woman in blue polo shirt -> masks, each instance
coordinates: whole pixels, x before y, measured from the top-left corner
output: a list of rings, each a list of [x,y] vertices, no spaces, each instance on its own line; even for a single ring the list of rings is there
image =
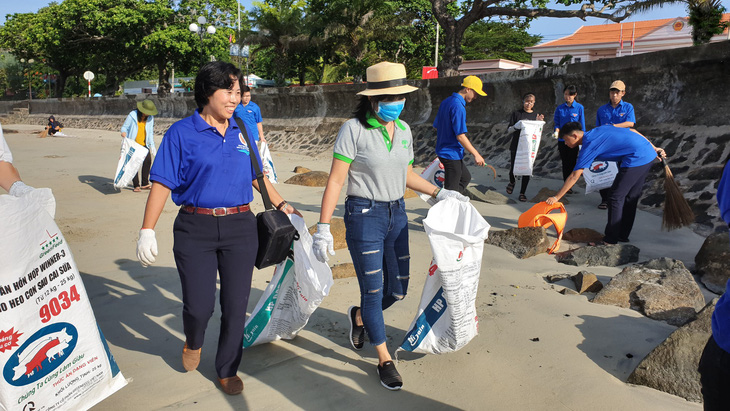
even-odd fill
[[[322,262],[329,260],[327,253],[334,255],[334,241],[329,229],[329,224],[344,183],[348,182],[345,212],[346,239],[360,286],[360,306],[351,306],[348,310],[350,325],[349,341],[354,349],[359,350],[363,347],[365,331],[378,354],[377,370],[382,385],[389,390],[399,390],[403,383],[387,349],[383,311],[406,296],[409,279],[408,219],[405,212],[404,194],[406,187],[424,193],[429,193],[439,201],[450,196],[466,202],[468,198],[455,191],[440,189],[413,172],[413,142],[410,126],[398,118],[405,104],[405,95],[418,89],[407,84],[405,66],[401,64],[382,62],[367,68],[367,89],[357,94],[361,96],[353,118],[342,125],[335,142],[333,159],[330,174],[322,200],[320,218],[313,240],[313,253]]]
[[[585,122],[584,107],[576,101],[577,95],[577,88],[573,85],[569,85],[564,88],[564,98],[565,102],[556,108],[554,115],[554,126],[555,130],[554,134],[558,139],[558,146],[559,154],[561,159],[564,182],[574,169],[579,150],[579,146],[571,147],[566,145],[564,139],[559,137],[561,128],[566,124],[570,122],[578,122],[582,126],[581,130],[585,131]],[[569,193],[573,193],[571,189]]]
[[[241,359],[245,320],[253,268],[258,246],[256,219],[248,206],[253,199],[252,186],[258,189],[250,154],[258,155],[258,148],[248,146],[235,122],[230,120],[240,99],[240,70],[230,63],[212,62],[202,67],[195,80],[195,100],[198,107],[194,114],[173,124],[164,136],[151,172],[152,187],[147,203],[137,245],[137,256],[144,266],[154,263],[158,251],[154,229],[169,195],[176,204],[181,206],[173,227],[174,239],[173,251],[182,286],[184,331],[186,339],[182,353],[182,364],[186,371],[195,370],[199,364],[206,326],[214,310],[217,272],[220,278],[221,325],[215,365],[221,387],[226,394],[234,395],[243,391],[243,381],[236,375]],[[286,203],[268,181],[264,179],[271,201],[288,214],[299,213]],[[255,131],[247,129],[250,136]]]

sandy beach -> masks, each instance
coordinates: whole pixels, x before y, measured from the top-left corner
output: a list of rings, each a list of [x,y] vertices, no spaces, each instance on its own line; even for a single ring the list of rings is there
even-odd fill
[[[172,224],[178,208],[169,200],[156,228],[159,250],[156,264],[144,269],[135,257],[137,233],[141,225],[147,191],[114,190],[112,179],[119,155],[119,132],[64,128],[68,137],[38,138],[39,126],[4,124],[5,136],[24,182],[35,187],[51,187],[57,202],[56,222],[69,243],[91,299],[95,316],[129,385],[96,406],[96,410],[153,410],[161,408],[283,410],[457,409],[482,410],[700,410],[703,406],[659,391],[624,383],[639,361],[677,328],[627,309],[590,303],[586,295],[562,295],[556,292],[569,282],[552,285],[543,278],[547,275],[590,270],[605,284],[621,269],[609,267],[576,267],[560,264],[548,253],[521,261],[503,249],[485,244],[477,304],[480,333],[462,351],[442,356],[401,353],[398,368],[405,382],[402,392],[390,392],[381,387],[376,372],[377,356],[369,344],[359,353],[349,348],[347,308],[360,300],[356,278],[336,280],[331,292],[297,338],[245,349],[239,373],[245,384],[244,395],[230,397],[217,388],[214,361],[219,326],[218,311],[210,321],[198,371],[185,373],[179,360],[183,342],[180,285],[172,253]],[[429,206],[418,197],[405,200],[410,218],[411,279],[408,297],[385,312],[389,348],[394,350],[401,342],[416,312],[432,252],[422,225]],[[631,241],[641,249],[640,261],[661,257],[679,258],[691,269],[704,238],[685,228],[670,233],[661,231],[661,216],[639,210]],[[567,228],[586,227],[603,232],[606,211],[598,210],[599,195],[578,193],[569,196]],[[277,190],[302,213],[308,226],[317,222],[323,189],[279,183]],[[331,152],[315,157],[276,151],[272,152],[280,182],[292,177],[295,165],[329,172]],[[518,216],[533,204],[494,205],[472,202],[495,231],[516,227]],[[508,171],[500,168],[495,182],[490,171],[471,167],[474,183],[504,189]],[[273,268],[255,272],[248,312],[253,308],[272,275]],[[528,189],[528,199],[543,187],[560,188],[562,181],[534,177]],[[331,265],[350,261],[349,253],[343,248],[330,261]],[[342,216],[344,191],[335,216]],[[252,208],[263,210],[259,195]],[[561,250],[579,246],[563,242]]]

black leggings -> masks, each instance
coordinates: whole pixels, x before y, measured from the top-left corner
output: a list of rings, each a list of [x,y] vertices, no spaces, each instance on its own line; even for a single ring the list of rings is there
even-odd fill
[[[471,179],[471,175],[463,160],[454,160],[439,158],[444,167],[445,175],[444,189],[457,191],[463,194],[466,194],[466,189]]]
[[[152,159],[151,161],[151,153],[148,152],[141,169],[142,175],[142,186],[149,186],[149,179]],[[133,178],[133,187],[140,187],[139,175],[139,171]]]
[[[562,160],[562,171],[564,182],[569,175],[573,172],[576,164],[577,158],[579,151],[579,147],[570,148],[566,145],[564,141],[558,141],[558,148],[561,160]]]
[[[509,178],[510,184],[514,185],[516,181],[515,176],[513,172],[516,156],[516,149],[514,150],[510,150],[510,159]],[[520,194],[525,194],[528,185],[530,181],[530,176],[524,175],[521,178],[521,185]]]

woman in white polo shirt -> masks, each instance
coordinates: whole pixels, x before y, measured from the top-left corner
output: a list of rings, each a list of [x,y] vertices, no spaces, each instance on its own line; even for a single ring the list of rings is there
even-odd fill
[[[439,189],[412,171],[413,156],[412,135],[409,126],[398,118],[405,104],[405,95],[418,89],[407,84],[405,66],[401,64],[382,62],[367,68],[367,89],[357,94],[361,96],[353,118],[344,123],[337,136],[329,179],[322,199],[320,219],[314,237],[313,251],[322,263],[328,260],[327,253],[334,255],[333,238],[329,230],[329,224],[344,183],[348,182],[345,210],[346,239],[360,286],[360,306],[351,306],[348,310],[350,325],[350,342],[356,351],[363,347],[365,331],[376,349],[379,361],[377,368],[381,383],[386,389],[399,390],[403,383],[387,349],[383,311],[406,295],[409,278],[409,253],[407,219],[403,197],[406,187],[424,193],[429,193],[439,201],[450,196],[466,202],[468,198],[455,191]]]

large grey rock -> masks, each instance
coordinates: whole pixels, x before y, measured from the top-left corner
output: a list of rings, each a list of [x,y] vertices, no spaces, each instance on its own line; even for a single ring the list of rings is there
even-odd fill
[[[682,397],[690,401],[702,402],[700,378],[697,368],[704,347],[711,334],[711,317],[718,299],[714,300],[701,310],[696,319],[676,330],[664,341],[647,355],[628,378],[627,383],[641,385]]]
[[[709,290],[721,295],[725,290],[726,283],[730,277],[730,240],[727,232],[713,233],[707,237],[699,251],[695,257],[696,270],[702,275],[701,281]]]
[[[543,202],[548,198],[554,196],[558,192],[545,187],[543,187],[533,198],[528,201],[535,203]],[[569,201],[565,196],[559,200],[563,204],[569,204]]]
[[[471,200],[484,202],[497,205],[511,204],[515,204],[515,201],[498,192],[492,187],[481,185],[467,186],[466,194]]]
[[[603,284],[598,280],[595,274],[585,271],[580,271],[575,275],[571,277],[576,287],[577,292],[581,294],[585,292],[589,292],[594,293],[599,292],[603,288]]]
[[[659,258],[640,264],[636,264],[625,268],[618,274],[593,298],[592,302],[607,305],[613,305],[636,310],[653,319],[663,321],[676,326],[680,326],[694,319],[698,310],[704,306],[704,298],[697,284],[691,274],[681,261],[667,258]]]
[[[556,258],[558,262],[570,265],[607,266],[613,267],[638,261],[640,249],[634,246],[626,244],[600,245],[583,247],[558,253],[556,253]]]
[[[595,230],[588,228],[574,228],[564,233],[562,239],[566,241],[574,242],[579,243],[599,243],[603,238],[603,234]]]
[[[516,228],[500,231],[490,232],[489,238],[485,241],[488,244],[494,245],[504,249],[510,252],[518,258],[523,259],[531,257],[546,252],[550,245],[544,228],[540,227],[524,227],[522,228]]]
[[[285,183],[305,186],[318,187],[324,187],[326,186],[329,175],[327,172],[319,171],[311,171],[305,173],[297,174],[289,178]]]

